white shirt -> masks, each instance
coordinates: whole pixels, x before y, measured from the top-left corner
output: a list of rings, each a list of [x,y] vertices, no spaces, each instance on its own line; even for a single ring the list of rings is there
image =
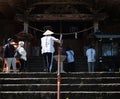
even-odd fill
[[[67,61],[70,62],[74,62],[74,54],[73,50],[68,50],[70,51],[66,51],[67,57]]]
[[[50,36],[45,36],[41,38],[41,48],[42,46],[41,52],[42,54],[47,52],[54,53],[55,49],[54,48],[54,41],[58,41],[59,40],[54,37],[49,35]]]
[[[96,61],[95,58],[95,53],[96,55],[95,49],[91,48],[89,48],[88,50],[87,48],[86,54],[88,63],[89,62],[95,62]]]
[[[23,47],[19,46],[17,49],[22,56],[21,55],[21,59],[22,59],[26,61],[27,59],[26,54],[27,56],[27,53]]]

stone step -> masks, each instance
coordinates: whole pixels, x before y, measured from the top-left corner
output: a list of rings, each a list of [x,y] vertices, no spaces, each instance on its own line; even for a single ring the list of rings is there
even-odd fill
[[[13,84],[14,81],[14,84],[23,84],[21,83],[28,84],[56,84],[57,78],[0,78],[0,84]]]
[[[42,64],[42,66],[38,65],[34,65],[36,64],[32,65],[34,64],[30,65],[29,66],[27,69],[28,72],[44,72],[44,68]]]
[[[101,77],[97,78],[99,77],[92,78],[94,77],[90,78],[86,78],[72,77],[61,77],[61,83],[64,84],[97,84],[95,83],[100,84],[107,84],[116,83],[120,83],[120,77]],[[14,84],[22,84],[20,83],[29,84],[43,84],[41,83],[46,84],[56,84],[57,80],[57,78],[0,78],[0,84],[12,84],[14,81]]]
[[[93,78],[91,77],[95,78],[93,77],[99,77],[97,78],[102,77],[120,77],[120,73],[118,72],[71,72],[67,73],[63,73],[62,72],[61,77],[74,77],[87,78]]]
[[[75,90],[80,91],[120,91],[120,84],[118,83],[114,83],[112,84],[61,84],[61,91],[77,91]],[[0,91],[56,91],[57,89],[57,84],[4,84],[0,85]]]
[[[119,95],[120,97],[120,92],[112,91],[107,92],[109,91],[75,91],[69,92],[71,91],[61,91],[60,94],[60,99],[118,99],[120,98]],[[57,92],[55,91],[1,91],[0,94],[0,98],[3,99],[57,99]]]
[[[12,73],[6,73],[0,72],[0,78],[4,78],[2,77],[7,78],[43,78],[41,77],[45,78],[54,77],[52,78],[57,77],[57,73],[55,72],[50,73],[46,72],[26,72]],[[70,72],[68,73],[64,72],[66,73],[61,73],[61,77],[73,77],[86,78],[90,78],[94,77],[92,78],[99,77],[97,78],[102,77],[120,77],[120,73],[118,72],[90,72],[92,73],[86,72]]]
[[[57,77],[57,73],[53,73],[43,72],[26,72],[12,73],[6,73],[0,72],[0,78],[45,78],[54,77],[52,78]]]

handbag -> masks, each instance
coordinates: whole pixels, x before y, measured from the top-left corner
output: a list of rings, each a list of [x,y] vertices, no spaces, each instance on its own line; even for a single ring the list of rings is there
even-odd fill
[[[16,51],[14,56],[16,59],[20,59],[22,55],[18,52],[20,51]]]

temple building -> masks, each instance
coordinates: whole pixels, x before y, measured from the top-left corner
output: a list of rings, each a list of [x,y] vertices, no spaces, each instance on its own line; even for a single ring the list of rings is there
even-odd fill
[[[0,0],[0,37],[1,55],[2,58],[2,47],[6,42],[6,40],[10,37],[15,38],[16,42],[20,40],[24,40],[26,43],[25,47],[28,53],[28,57],[39,56],[37,57],[41,56],[41,52],[40,39],[43,35],[43,32],[47,29],[49,29],[53,31],[55,37],[60,38],[60,35],[62,35],[63,45],[63,49],[64,49],[68,46],[69,46],[75,51],[76,63],[76,71],[87,71],[87,66],[83,63],[82,65],[83,60],[84,60],[86,64],[86,58],[85,52],[89,45],[93,44],[95,48],[97,53],[96,58],[96,71],[107,70],[108,72],[109,68],[113,69],[113,71],[119,71],[120,60],[120,0]],[[57,52],[57,45],[55,45],[56,50]],[[77,68],[80,67],[80,69]]]

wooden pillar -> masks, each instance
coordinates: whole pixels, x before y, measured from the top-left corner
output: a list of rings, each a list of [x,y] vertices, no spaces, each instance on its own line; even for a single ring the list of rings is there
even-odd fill
[[[98,21],[94,21],[93,26],[94,24],[94,33],[99,31],[99,25]]]
[[[25,40],[25,48],[27,52],[28,57],[30,54],[30,42]],[[24,22],[24,32],[27,33],[28,33],[28,22]]]
[[[24,30],[27,34],[28,32],[28,22],[24,22]]]

